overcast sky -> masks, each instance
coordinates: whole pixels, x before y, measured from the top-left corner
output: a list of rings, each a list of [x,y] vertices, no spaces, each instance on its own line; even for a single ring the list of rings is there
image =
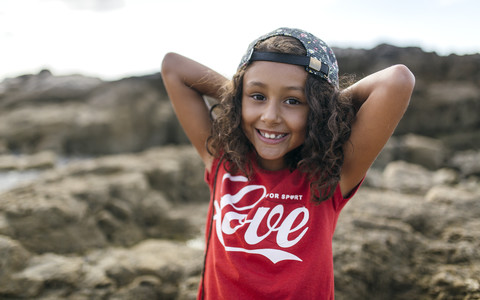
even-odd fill
[[[205,0],[201,1],[189,0],[0,0],[0,82],[6,77],[14,77],[22,74],[35,73],[44,68],[49,68],[55,75],[78,73],[110,80],[133,75],[142,75],[158,72],[164,54],[173,51],[189,56],[229,76],[233,74],[240,59],[251,40],[278,27],[285,26],[301,28],[313,33],[327,42],[330,46],[364,48],[370,48],[384,42],[399,46],[418,46],[427,51],[434,51],[442,55],[480,53],[480,16],[480,0],[409,0],[397,1],[375,0],[299,0],[295,1],[273,0]]]

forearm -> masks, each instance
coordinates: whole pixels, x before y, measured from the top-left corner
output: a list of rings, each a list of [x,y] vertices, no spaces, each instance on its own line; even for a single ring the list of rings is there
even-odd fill
[[[193,90],[201,95],[206,95],[214,98],[219,99],[221,95],[221,90],[227,81],[227,79],[223,76],[209,68],[199,63],[181,55],[174,53],[168,53],[164,58],[161,71],[164,82],[168,85],[184,86],[185,87]]]

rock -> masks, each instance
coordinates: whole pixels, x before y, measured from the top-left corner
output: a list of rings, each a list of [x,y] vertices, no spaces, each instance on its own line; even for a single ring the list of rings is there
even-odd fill
[[[203,258],[203,250],[198,250],[190,248],[180,244],[156,240],[147,240],[126,251],[119,249],[95,254],[96,256],[93,260],[98,260],[98,264],[103,267],[109,277],[114,278],[119,285],[124,287],[113,295],[114,299],[132,299],[133,295],[137,297],[148,297],[144,299],[177,299],[179,296],[179,283],[201,273]],[[198,281],[194,286],[194,292],[198,287]],[[188,293],[190,290],[186,290],[182,293]]]
[[[361,49],[334,49],[339,65],[342,74],[356,74],[358,79],[388,66],[399,63],[404,64],[411,69],[416,78],[416,84],[410,105],[395,132],[398,135],[413,133],[420,135],[440,138],[447,137],[449,147],[480,148],[480,140],[478,136],[478,127],[480,123],[480,76],[478,72],[480,68],[480,54],[457,56],[459,55],[440,56],[432,52],[424,52],[420,48],[410,47],[404,48],[383,44],[369,50]]]
[[[57,253],[83,253],[89,249],[112,245],[131,246],[149,237],[185,240],[193,237],[200,229],[192,227],[190,218],[194,224],[198,224],[198,218],[203,217],[204,213],[180,213],[168,215],[174,204],[193,202],[208,203],[208,188],[203,181],[203,172],[202,163],[192,146],[181,148],[171,148],[153,149],[137,155],[121,155],[81,161],[45,173],[36,181],[0,194],[0,216],[3,224],[0,228],[4,234],[8,234],[18,240],[28,249],[36,253],[52,252]]]
[[[19,156],[9,155],[0,155],[0,171],[19,170],[21,171],[35,169],[44,169],[53,168],[56,163],[57,157],[55,153],[50,151],[44,151],[30,155],[23,155]]]
[[[455,153],[453,157],[452,157],[450,161],[450,165],[460,170],[461,175],[466,177],[468,176],[475,175],[480,176],[480,151],[470,150]]]
[[[149,147],[175,143],[187,143],[186,137],[179,125],[168,99],[159,74],[110,82],[103,82],[97,79],[90,79],[79,76],[63,77],[56,77],[46,74],[38,74],[4,81],[0,89],[4,91],[0,96],[0,140],[4,141],[4,148],[11,152],[24,153],[32,153],[48,150],[61,154],[78,155],[107,154],[125,152],[140,151]]]
[[[50,150],[60,154],[91,155],[141,151],[153,146],[188,142],[174,115],[159,73],[109,82],[77,75],[65,76],[53,76],[48,70],[36,75],[27,75],[6,80],[0,84],[0,141],[0,152],[32,153],[45,150]],[[449,147],[462,150],[480,147],[478,128],[480,121],[480,79],[477,71],[480,67],[480,54],[459,56],[439,56],[435,53],[429,53],[413,47],[402,48],[384,44],[369,50],[359,49],[335,49],[342,74],[366,75],[393,64],[400,63],[407,65],[416,76],[416,85],[410,106],[395,131],[396,135],[412,134],[440,138]],[[437,155],[429,157],[429,164],[439,164]],[[433,151],[432,147],[427,149],[422,145],[424,151]]]
[[[479,189],[461,185],[434,187],[423,200],[423,196],[406,195],[388,191],[381,191],[363,187],[345,208],[341,214],[334,237],[334,251],[336,299],[431,299],[474,299],[479,296],[480,254],[479,250],[480,220]]]
[[[0,195],[0,211],[4,212],[8,224],[15,238],[21,242],[27,248],[35,252],[44,252],[53,251],[61,253],[68,252],[81,252],[91,247],[106,246],[105,238],[91,217],[87,215],[87,205],[76,199],[67,193],[56,190],[43,190],[30,186]]]
[[[438,169],[443,166],[449,153],[446,148],[440,140],[411,134],[407,134],[401,138],[401,142],[400,149],[396,150],[401,153],[399,159],[413,164],[417,164],[426,167],[427,169],[434,170]]]
[[[438,136],[455,132],[475,132],[479,122],[479,118],[477,112],[480,108],[480,89],[477,83],[470,82],[446,81],[434,83],[418,88],[423,90],[421,95],[415,94],[405,115],[395,132],[400,133],[414,132],[417,134],[429,136]]]
[[[77,299],[107,298],[112,299],[178,299],[189,293],[193,293],[197,289],[198,281],[193,291],[185,289],[181,294],[179,288],[180,282],[187,281],[191,278],[197,278],[201,271],[203,251],[190,248],[182,244],[173,242],[156,240],[146,240],[130,249],[110,248],[94,251],[85,256],[66,256],[50,253],[29,257],[26,251],[19,248],[13,254],[25,254],[20,260],[5,250],[3,239],[0,239],[0,248],[7,264],[2,263],[3,269],[8,276],[0,277],[0,296],[13,295],[20,297],[40,299],[60,298]]]
[[[0,213],[0,236],[3,235],[9,236],[13,235],[13,232],[11,228],[8,223],[7,219],[4,213]]]
[[[459,175],[455,170],[447,168],[443,168],[436,170],[433,174],[433,178],[432,178],[434,185],[453,184],[457,183],[459,179]]]
[[[429,190],[425,196],[426,201],[436,203],[441,203],[450,205],[454,205],[460,202],[470,202],[475,205],[475,200],[476,195],[466,189],[451,186],[439,185],[433,187]]]
[[[113,295],[113,299],[138,299],[135,297],[141,297],[141,299],[175,299],[182,298],[178,288],[181,282],[189,278],[200,274],[202,267],[203,251],[186,247],[180,244],[156,240],[147,240],[132,248],[129,252],[122,251],[102,254],[103,259],[98,263],[105,267],[106,273],[117,278],[117,283],[119,278],[125,278],[121,281],[123,288]],[[113,264],[118,264],[119,261],[123,262],[120,269]],[[121,255],[121,260],[115,259],[115,255]],[[198,287],[198,281],[194,287],[194,292]],[[122,275],[122,269],[128,273]]]
[[[209,196],[208,188],[203,180],[204,172],[203,164],[191,146],[163,146],[188,142],[176,120],[159,74],[108,82],[76,75],[56,77],[46,70],[37,75],[29,75],[3,81],[0,86],[0,162],[3,166],[2,185],[7,172],[36,172],[35,179],[13,188],[9,185],[0,192],[0,298],[11,299],[195,299],[203,261],[205,219]],[[405,63],[416,75],[416,85],[410,106],[395,133],[375,162],[359,192],[342,211],[333,240],[337,299],[480,299],[480,182],[478,169],[480,84],[480,55],[442,57],[416,48],[403,48],[381,45],[371,50],[345,49],[336,52],[342,73],[369,74],[394,63]],[[56,162],[65,155],[92,156],[64,164]]]
[[[8,154],[8,151],[7,146],[5,142],[6,141],[0,140],[0,155],[7,154]]]
[[[31,258],[26,268],[21,272],[15,274],[13,281],[14,284],[20,282],[25,289],[21,294],[22,296],[33,297],[41,293],[43,289],[53,288],[63,290],[62,294],[66,296],[81,278],[82,274],[82,260],[77,257],[65,257],[54,254],[45,254],[43,255],[35,256]]]
[[[364,180],[363,185],[375,188],[384,188],[383,172],[382,170],[375,168],[370,168],[367,173]]]
[[[113,293],[112,299],[137,299],[136,297],[148,299],[177,299],[181,295],[179,291],[179,286],[181,282],[194,278],[200,274],[203,260],[203,250],[199,250],[188,247],[183,244],[158,240],[146,240],[129,249],[114,248],[97,251],[87,256],[87,260],[90,265],[94,265],[105,273],[115,286],[120,288]],[[198,281],[193,288],[194,292],[198,287]],[[186,290],[181,293],[186,293],[191,292],[191,290]]]
[[[372,165],[372,169],[379,169],[383,170],[388,164],[394,161],[402,160],[400,157],[400,138],[396,137],[397,136],[392,136],[387,142],[384,147],[375,160]]]
[[[194,237],[194,241],[202,240],[207,203],[187,199],[198,193],[208,195],[208,188],[202,191],[198,188],[203,179],[201,161],[191,146],[150,149],[142,153],[117,155],[79,161],[46,172],[35,182],[0,195],[0,216],[4,215],[2,232],[7,235],[5,245],[14,245],[23,259],[14,260],[12,254],[7,254],[2,264],[17,262],[6,269],[8,273],[3,279],[5,289],[0,290],[0,297],[93,299],[97,298],[118,299],[141,298],[178,299],[195,299],[203,262],[203,242],[177,242],[171,240]],[[402,299],[427,298],[449,299],[459,297],[474,299],[478,293],[480,222],[480,182],[471,176],[468,181],[459,181],[453,169],[430,171],[420,166],[402,162],[393,162],[385,169],[399,185],[386,190],[389,177],[376,170],[380,188],[362,187],[341,213],[334,238],[334,255],[337,299]],[[95,238],[81,233],[85,228],[101,237],[103,244],[94,244]],[[31,242],[41,236],[46,241],[41,250]],[[63,232],[83,236],[84,245]],[[60,237],[70,245],[56,244]],[[423,184],[412,183],[412,177]],[[187,228],[185,224],[193,225],[196,229]]]
[[[176,294],[176,290],[172,288],[171,292],[165,292],[160,289],[161,281],[157,278],[153,276],[142,276],[137,278],[131,283],[127,286],[114,293],[109,299],[121,300],[136,299],[140,300],[159,299],[175,299]]]
[[[111,293],[115,290],[116,286],[115,280],[108,275],[105,270],[101,266],[96,264],[91,264],[84,256],[83,259],[84,262],[82,266],[82,276],[77,284],[78,289],[75,294],[79,296],[83,296],[88,297],[85,299],[91,299],[94,295],[103,297]]]
[[[22,293],[22,285],[13,284],[12,285],[10,281],[13,274],[25,268],[27,264],[27,262],[31,255],[21,244],[14,240],[8,237],[0,235],[0,295],[4,294],[14,295]]]
[[[103,83],[99,78],[86,77],[81,75],[53,76],[51,72],[47,70],[42,70],[39,74],[33,75],[26,75],[15,78],[7,79],[0,83],[0,107],[11,110],[11,109],[30,105],[38,105],[38,103],[59,103],[67,101],[78,101],[85,98],[96,88]]]
[[[379,174],[377,171],[377,179],[372,178],[374,174],[368,175],[370,182],[375,179],[375,183],[369,185],[375,187],[381,187],[404,193],[418,193],[422,194],[427,192],[430,188],[439,185],[455,184],[458,180],[458,173],[452,169],[444,168],[434,171],[430,171],[421,166],[401,161],[396,161],[387,165],[387,166],[384,170],[381,178],[379,178]]]
[[[103,154],[138,151],[154,146],[170,144],[187,143],[186,137],[179,125],[170,103],[166,97],[161,79],[158,74],[156,77],[126,79],[115,82],[107,83],[92,94],[87,100],[87,105],[82,113],[78,114],[74,121],[78,130],[69,133],[64,142],[66,153],[80,153]]]
[[[388,163],[399,160],[418,165],[420,165],[430,170],[435,170],[447,165],[447,157],[451,156],[451,151],[441,140],[414,134],[407,134],[402,136],[393,136],[387,143],[380,154],[378,156],[373,165],[374,168],[381,169],[385,168]]]
[[[433,186],[433,173],[418,165],[411,164],[401,161],[396,161],[388,164],[383,173],[384,178],[384,186],[389,189],[396,191],[407,193],[424,193]]]
[[[470,149],[480,149],[480,130],[474,130],[472,131],[463,131],[452,132],[447,134],[443,134],[439,137],[449,149],[454,149],[457,151],[466,151]]]
[[[460,297],[465,297],[462,299],[476,299],[480,298],[480,284],[478,278],[471,278],[467,277],[452,266],[448,266],[440,269],[430,280],[429,285],[435,287],[430,294],[436,298],[434,299],[451,299],[450,295],[454,293]]]
[[[362,188],[344,209],[339,219],[333,242],[335,274],[336,298],[341,299],[407,299],[411,295],[418,296],[418,289],[415,285],[409,260],[422,244],[422,240],[411,225],[403,221],[403,217],[408,215],[408,207],[422,198],[418,197],[406,197],[400,194],[389,192],[380,192]],[[393,264],[396,268],[390,268]]]

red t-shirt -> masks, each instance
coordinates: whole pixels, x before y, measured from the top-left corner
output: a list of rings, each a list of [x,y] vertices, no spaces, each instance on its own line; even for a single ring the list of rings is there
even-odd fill
[[[254,164],[254,177],[249,182],[246,177],[239,175],[234,176],[225,171],[224,167],[220,166],[217,177],[216,194],[214,198],[214,217],[211,236],[206,261],[204,283],[204,299],[334,299],[334,282],[332,244],[332,239],[340,211],[355,193],[358,187],[351,193],[348,199],[343,199],[339,186],[335,191],[333,197],[319,204],[312,203],[310,199],[310,183],[307,175],[297,170],[292,172],[287,169],[273,172],[264,170]],[[218,160],[214,160],[211,173],[206,171],[206,180],[212,190]],[[200,284],[199,299],[202,292],[202,284]],[[213,211],[209,210],[208,221]],[[207,238],[209,227],[207,222]]]

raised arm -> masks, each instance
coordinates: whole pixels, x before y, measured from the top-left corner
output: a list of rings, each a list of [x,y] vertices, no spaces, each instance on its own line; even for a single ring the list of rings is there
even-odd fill
[[[344,162],[341,173],[340,187],[344,195],[348,195],[351,191],[361,180],[396,128],[408,106],[415,82],[414,76],[405,65],[395,65],[368,76],[354,84],[343,92],[350,93],[355,104],[359,109],[352,127],[352,132],[349,140],[344,147]]]
[[[205,143],[210,134],[211,122],[208,109],[202,96],[205,95],[218,99],[220,96],[220,90],[227,80],[226,78],[205,66],[178,54],[172,53],[168,53],[164,58],[161,71],[162,76],[167,92],[172,103],[178,119],[191,142],[203,160],[207,169],[210,169],[213,157],[206,151]]]

